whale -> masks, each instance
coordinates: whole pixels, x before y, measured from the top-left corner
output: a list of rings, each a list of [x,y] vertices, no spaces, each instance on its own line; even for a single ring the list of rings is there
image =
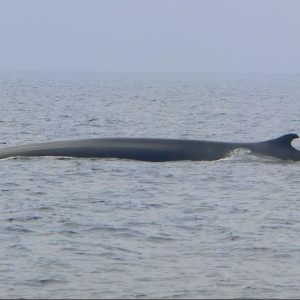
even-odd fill
[[[274,157],[283,160],[300,161],[300,152],[291,145],[291,142],[300,136],[294,133],[290,133],[274,139],[258,142],[249,143],[241,142],[223,142],[204,140],[172,139],[152,138],[98,138],[74,140],[66,140],[14,146],[0,148],[0,159],[12,157],[36,157],[43,156],[66,157],[89,158],[113,158],[157,162],[189,160],[194,161],[209,161],[218,160],[226,157],[234,150],[241,148],[249,149],[253,153],[261,155]]]

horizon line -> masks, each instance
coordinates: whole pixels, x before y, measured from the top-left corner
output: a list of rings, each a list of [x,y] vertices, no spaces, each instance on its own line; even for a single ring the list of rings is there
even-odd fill
[[[209,74],[263,74],[268,74],[272,75],[273,74],[300,75],[300,71],[230,71],[194,71],[188,71],[166,70],[86,70],[75,70],[51,69],[38,70],[32,69],[0,69],[0,73],[5,73],[14,72],[19,73],[23,72],[34,73],[87,73],[186,73]]]

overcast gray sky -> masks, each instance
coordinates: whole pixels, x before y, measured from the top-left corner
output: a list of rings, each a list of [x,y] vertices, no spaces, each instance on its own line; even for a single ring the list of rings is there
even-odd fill
[[[61,70],[94,71],[186,71],[209,72],[300,72],[300,0],[0,0],[0,70]]]

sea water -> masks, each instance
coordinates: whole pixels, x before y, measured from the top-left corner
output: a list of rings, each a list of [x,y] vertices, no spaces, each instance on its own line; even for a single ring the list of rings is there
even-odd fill
[[[0,298],[265,298],[298,298],[300,293],[300,164],[256,155],[242,149],[233,152],[225,159],[209,162],[195,162],[187,161],[156,163],[114,159],[40,158],[12,158],[0,160]],[[73,73],[6,72],[0,74],[0,146],[58,140],[106,137],[139,137],[197,139],[236,142],[251,142],[267,140],[291,132],[300,133],[300,74],[216,74],[186,73]],[[300,148],[296,140],[293,145]]]

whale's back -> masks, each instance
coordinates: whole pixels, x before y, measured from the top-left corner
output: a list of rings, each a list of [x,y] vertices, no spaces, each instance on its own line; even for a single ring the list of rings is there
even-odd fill
[[[88,139],[72,141],[63,141],[24,145],[10,147],[0,150],[0,158],[16,156],[52,156],[81,157],[118,158],[142,160],[147,161],[161,161],[184,160],[213,160],[222,158],[235,148],[234,144],[229,143],[189,140],[168,139],[120,138],[103,138],[99,139]]]
[[[291,146],[292,139],[298,138],[297,134],[287,134],[276,139],[254,143],[231,143],[212,141],[191,140],[169,139],[141,138],[109,138],[87,139],[68,141],[49,142],[16,146],[0,149],[0,158],[4,158],[18,156],[49,156],[72,157],[116,158],[140,160],[145,161],[158,161],[193,160],[217,160],[225,157],[233,150],[239,148],[246,148],[255,153],[271,156],[287,160],[300,160],[300,152]]]

